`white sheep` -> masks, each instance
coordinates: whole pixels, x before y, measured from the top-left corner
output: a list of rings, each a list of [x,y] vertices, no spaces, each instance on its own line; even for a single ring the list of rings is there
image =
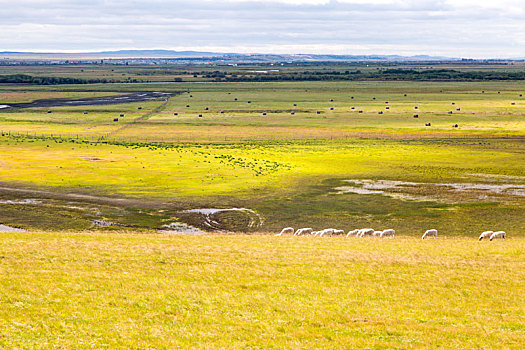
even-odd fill
[[[349,231],[347,235],[346,236],[347,238],[352,236],[356,236],[360,230],[358,229],[354,229],[356,230]]]
[[[294,234],[294,236],[298,236],[303,235],[310,234],[314,231],[313,230],[312,228],[300,228],[302,229],[298,229]]]
[[[344,235],[345,233],[345,231],[343,230],[336,230],[338,229],[334,230],[333,235]]]
[[[319,237],[324,237],[322,236],[327,235],[332,236],[334,233],[335,229],[331,228],[327,229],[325,229],[321,231],[320,232]]]
[[[485,231],[481,233],[478,240],[480,241],[486,238],[488,239],[494,232],[495,231]]]
[[[492,241],[494,239],[505,239],[506,235],[507,234],[503,231],[499,231],[492,233],[492,235],[490,237],[490,241]]]
[[[290,227],[285,227],[287,228],[283,228],[281,232],[278,234],[275,235],[277,236],[282,236],[284,234],[293,234],[294,232],[294,228]]]
[[[394,238],[395,234],[395,230],[393,229],[387,229],[381,232],[380,238],[384,238],[388,237],[390,238]]]
[[[375,230],[371,228],[364,228],[366,229],[361,229],[358,234],[358,237],[362,237],[369,236],[373,235],[373,234]]]
[[[375,230],[372,234],[373,237],[380,237],[383,231],[379,231]]]
[[[424,239],[428,237],[433,237],[437,238],[437,230],[435,229],[432,229],[428,230],[423,234],[422,239]]]

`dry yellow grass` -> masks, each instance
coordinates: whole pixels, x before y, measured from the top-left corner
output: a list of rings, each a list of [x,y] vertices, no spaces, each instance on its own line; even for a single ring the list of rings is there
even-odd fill
[[[525,313],[525,238],[494,242],[479,242],[472,238],[425,240],[401,237],[394,240],[256,236],[171,236],[154,234],[112,233],[4,233],[0,234],[0,348],[316,348],[507,348],[522,349],[525,345],[524,317]]]

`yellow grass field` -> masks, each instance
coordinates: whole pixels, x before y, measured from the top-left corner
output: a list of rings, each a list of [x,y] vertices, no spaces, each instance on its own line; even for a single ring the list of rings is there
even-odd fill
[[[491,242],[465,238],[423,240],[400,236],[393,240],[232,235],[180,236],[150,234],[83,232],[0,233],[0,348],[33,349],[111,348],[141,349],[186,348],[200,349],[275,348],[297,349],[312,348],[388,349],[394,348],[493,349],[523,349],[525,345],[525,239],[517,238]]]

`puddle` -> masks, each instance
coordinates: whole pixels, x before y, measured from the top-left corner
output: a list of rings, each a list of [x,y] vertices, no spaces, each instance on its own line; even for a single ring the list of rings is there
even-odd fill
[[[105,227],[114,226],[123,226],[120,224],[111,222],[103,220],[92,220],[91,223],[97,226],[107,226]]]
[[[363,195],[376,194],[402,200],[427,201],[454,202],[463,200],[457,197],[459,194],[468,195],[470,199],[487,200],[493,200],[503,196],[508,196],[525,197],[525,185],[509,184],[491,184],[469,183],[425,183],[385,180],[344,180],[351,185],[347,186],[335,187],[336,194],[354,193]],[[410,192],[421,191],[436,192],[436,194],[415,194]],[[463,198],[464,201],[469,198]]]
[[[27,230],[11,227],[6,225],[0,224],[0,232],[11,232],[15,233],[20,232],[28,232]]]
[[[23,205],[38,205],[42,203],[43,202],[35,199],[22,199],[20,200],[0,200],[0,204],[4,204]]]
[[[244,208],[200,208],[181,211],[180,214],[186,217],[187,221],[194,225],[215,231],[230,231],[249,230],[259,228],[264,221],[262,217],[252,209]]]
[[[13,103],[10,105],[0,105],[3,108],[12,108],[10,107],[19,108],[44,107],[73,106],[108,105],[135,102],[141,102],[159,98],[164,98],[167,96],[174,96],[180,93],[149,92],[137,92],[131,93],[125,91],[126,95],[116,95],[96,97],[80,99],[65,99],[61,98],[57,99],[44,99],[23,103]]]
[[[208,233],[192,226],[182,223],[171,223],[167,225],[163,225],[163,229],[159,230],[159,232],[167,234],[188,235],[204,235]]]

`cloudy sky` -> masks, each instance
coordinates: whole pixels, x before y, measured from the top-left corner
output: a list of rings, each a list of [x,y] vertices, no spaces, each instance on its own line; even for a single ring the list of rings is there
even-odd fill
[[[486,58],[525,57],[525,0],[170,0],[0,0],[0,51],[33,51],[78,52],[123,49],[162,49],[252,53],[296,53],[438,55],[456,57]]]

